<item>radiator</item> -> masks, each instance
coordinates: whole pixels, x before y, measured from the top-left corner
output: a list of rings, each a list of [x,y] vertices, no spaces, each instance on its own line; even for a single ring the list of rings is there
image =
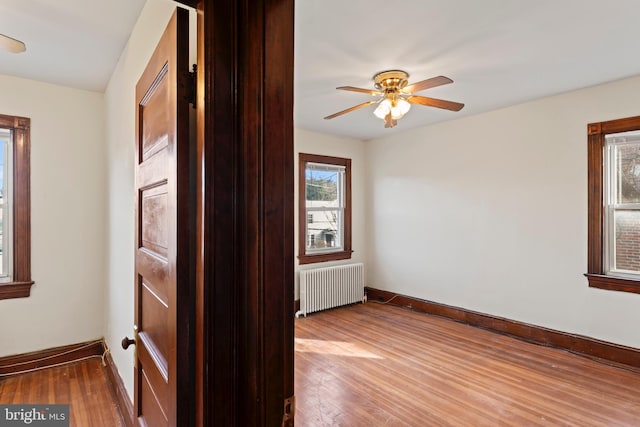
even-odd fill
[[[305,270],[300,271],[300,310],[296,313],[296,317],[305,316],[309,313],[358,302],[365,303],[364,284],[364,265],[360,263],[353,264]]]

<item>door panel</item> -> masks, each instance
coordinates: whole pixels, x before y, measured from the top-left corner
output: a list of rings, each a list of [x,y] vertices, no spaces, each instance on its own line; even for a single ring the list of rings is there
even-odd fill
[[[150,427],[155,425],[159,426],[166,425],[167,421],[166,413],[164,414],[162,406],[155,398],[151,384],[144,370],[142,370],[143,380],[141,388],[140,412],[145,414],[145,424]]]
[[[144,337],[147,343],[148,348],[158,355],[158,359],[163,361],[157,367],[163,372],[167,372],[167,367],[168,351],[166,338],[170,332],[168,326],[168,305],[155,293],[150,288],[142,279],[139,291],[141,303],[140,310],[145,315],[141,317],[138,327],[143,331],[138,334]]]
[[[184,395],[190,382],[189,343],[189,311],[192,304],[190,298],[193,283],[189,258],[192,244],[189,204],[191,187],[189,181],[189,106],[186,96],[186,74],[188,70],[188,11],[177,8],[136,87],[136,195],[135,310],[136,346],[134,412],[138,426],[158,427],[188,425],[189,411],[180,403],[189,397]],[[178,363],[183,357],[186,363]]]
[[[140,205],[141,217],[141,247],[158,256],[166,260],[168,253],[168,197],[168,193],[167,184],[162,184],[151,188],[140,191],[141,207]]]

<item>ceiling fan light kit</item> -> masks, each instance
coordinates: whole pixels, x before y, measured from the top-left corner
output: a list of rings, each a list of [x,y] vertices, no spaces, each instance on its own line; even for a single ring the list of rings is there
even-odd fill
[[[0,49],[12,53],[23,53],[26,49],[24,42],[2,34],[0,34]]]
[[[328,120],[373,104],[378,104],[373,115],[385,121],[385,128],[391,128],[397,125],[397,120],[403,117],[410,109],[412,104],[435,107],[452,111],[458,111],[465,106],[460,103],[414,95],[412,93],[453,82],[450,78],[439,76],[408,85],[409,74],[401,70],[390,70],[375,74],[373,78],[375,90],[366,89],[349,86],[341,86],[336,89],[364,93],[381,98],[376,101],[369,101],[325,117]]]
[[[384,120],[387,115],[390,114],[392,119],[396,120],[404,116],[410,109],[411,105],[404,98],[400,97],[396,97],[392,100],[388,99],[384,99],[379,103],[377,108],[374,111],[374,115],[379,118]]]

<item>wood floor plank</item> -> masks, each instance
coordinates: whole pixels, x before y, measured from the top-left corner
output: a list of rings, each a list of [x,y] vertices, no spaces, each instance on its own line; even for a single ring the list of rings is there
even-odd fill
[[[296,425],[307,427],[340,426],[512,426],[560,425],[573,426],[640,426],[640,373],[611,366],[560,350],[536,345],[438,317],[397,307],[368,303],[313,314],[296,320],[295,384],[297,400]]]
[[[92,358],[86,360],[40,370],[29,373],[0,377],[0,404],[70,404],[70,426],[81,427],[124,427],[120,413],[109,385],[106,373],[99,358]]]

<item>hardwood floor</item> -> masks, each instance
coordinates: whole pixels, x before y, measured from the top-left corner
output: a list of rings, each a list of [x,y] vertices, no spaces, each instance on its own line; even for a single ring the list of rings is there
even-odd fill
[[[97,357],[56,367],[48,368],[28,373],[4,377],[0,377],[0,404],[70,404],[70,426],[81,427],[124,427],[121,416],[110,388],[105,370],[101,364],[101,359]]]
[[[640,373],[611,366],[563,351],[528,343],[509,337],[407,309],[369,302],[313,314],[296,320],[295,391],[297,401],[296,425],[303,427],[340,426],[358,427],[399,426],[636,426],[640,425]]]

